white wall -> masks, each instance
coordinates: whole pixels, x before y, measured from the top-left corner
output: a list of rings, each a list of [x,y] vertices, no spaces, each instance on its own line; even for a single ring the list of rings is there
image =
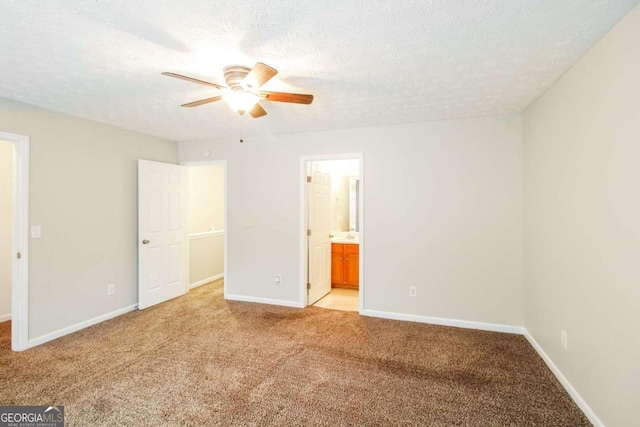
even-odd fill
[[[224,164],[215,164],[203,166],[192,166],[188,167],[189,186],[189,233],[198,233],[210,231],[212,227],[216,230],[224,230]]]
[[[198,238],[190,238],[189,243],[189,283],[191,287],[198,286],[223,277],[224,275],[224,234],[216,234],[210,236]]]
[[[217,233],[203,237],[195,234],[213,231],[224,232],[224,164],[219,164],[201,166],[192,166],[188,167],[189,185],[189,229],[190,235],[189,280],[190,286],[196,286],[221,277],[224,273],[224,234]]]
[[[640,7],[636,7],[535,103],[524,113],[525,159],[525,252],[526,256],[525,309],[525,326],[603,422],[611,426],[640,426],[640,196],[640,42]],[[568,332],[568,349],[564,351],[560,345],[560,329]]]
[[[331,205],[332,231],[349,231],[349,177],[332,175],[331,178]]]
[[[12,266],[12,222],[13,214],[12,210],[13,184],[13,145],[11,142],[0,140],[0,321],[7,320],[11,314],[11,280],[12,274],[11,270]]]
[[[406,125],[254,138],[247,137],[242,145],[235,139],[179,144],[180,161],[203,161],[203,150],[210,150],[214,159],[227,160],[228,246],[226,279],[229,294],[298,303],[300,290],[300,156],[308,155],[364,152],[364,251],[365,309],[522,326],[522,245],[522,137],[520,116],[500,117],[410,124]],[[418,287],[418,298],[409,298],[409,285]],[[274,284],[275,273],[282,273],[282,284]]]
[[[137,158],[176,163],[177,159],[176,143],[6,100],[0,99],[0,130],[30,136],[30,225],[41,225],[43,238],[29,240],[29,338],[33,339],[137,303]],[[116,284],[116,295],[107,298],[106,288],[109,283]]]

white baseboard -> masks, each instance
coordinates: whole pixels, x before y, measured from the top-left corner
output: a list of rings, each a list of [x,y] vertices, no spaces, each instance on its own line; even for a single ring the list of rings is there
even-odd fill
[[[197,287],[211,282],[220,279],[224,277],[224,273],[220,273],[220,274],[212,276],[196,282],[192,283],[189,285],[189,289],[192,289]]]
[[[0,316],[0,323],[11,320],[11,313],[7,313],[9,314],[1,315]]]
[[[227,300],[249,302],[290,307],[297,308],[305,308],[297,301],[276,300],[276,299],[254,297],[239,295],[229,294],[225,294],[224,298]]]
[[[543,360],[565,389],[576,404],[583,412],[595,427],[604,427],[604,424],[582,397],[539,344],[528,331],[524,328],[524,336],[539,354]]]
[[[416,322],[456,327],[489,331],[519,334],[524,334],[525,330],[522,326],[517,326],[480,322],[453,319],[416,315],[365,309],[359,312],[361,315],[373,317]]]
[[[137,309],[138,304],[134,304],[91,319],[69,326],[50,333],[33,339],[30,339],[27,344],[27,348],[30,348],[69,334],[91,326],[127,313]]]

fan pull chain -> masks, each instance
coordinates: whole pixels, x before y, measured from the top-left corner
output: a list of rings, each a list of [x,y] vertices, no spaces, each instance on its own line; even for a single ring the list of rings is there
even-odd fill
[[[243,126],[244,122],[243,120],[244,114],[240,115],[240,138],[239,142],[242,143],[244,142],[243,135]]]

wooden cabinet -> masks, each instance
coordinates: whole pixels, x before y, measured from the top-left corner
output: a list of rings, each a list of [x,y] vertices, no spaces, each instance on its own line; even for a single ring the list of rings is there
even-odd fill
[[[332,243],[331,264],[331,281],[333,286],[344,283],[345,261],[345,257],[343,247],[346,246],[342,244],[338,244]]]
[[[335,287],[358,289],[359,285],[359,244],[348,244],[332,243],[331,272],[332,286]]]

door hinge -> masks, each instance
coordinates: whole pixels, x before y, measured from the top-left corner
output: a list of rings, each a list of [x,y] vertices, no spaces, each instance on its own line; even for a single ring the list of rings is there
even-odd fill
[[[17,259],[21,259],[22,257],[21,252],[17,252]]]
[[[310,183],[312,182],[312,178],[311,176],[307,176],[307,182]]]
[[[308,229],[307,232],[307,236],[311,236],[312,234],[311,233],[311,229]]]
[[[307,290],[310,290],[311,288],[311,283],[307,283]]]

